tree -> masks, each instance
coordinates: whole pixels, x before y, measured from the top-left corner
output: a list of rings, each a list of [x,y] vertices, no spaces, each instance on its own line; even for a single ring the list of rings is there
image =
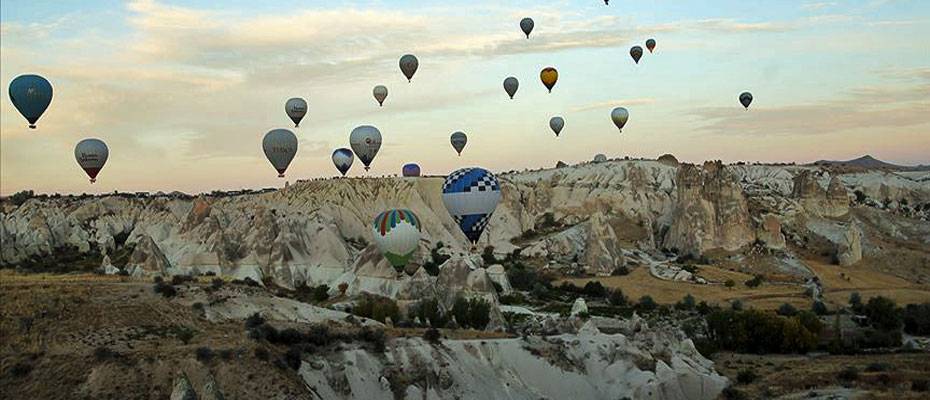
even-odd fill
[[[30,190],[24,190],[19,192],[14,193],[10,198],[11,201],[14,205],[19,206],[25,203],[29,199],[34,197],[34,191]]]
[[[784,316],[793,316],[797,314],[797,309],[793,306],[792,305],[787,303],[783,303],[777,310],[777,314]]]
[[[624,294],[621,289],[617,288],[612,290],[611,289],[608,299],[609,303],[614,306],[625,306],[628,300]]]
[[[494,254],[494,247],[489,245],[490,246],[485,247],[482,254],[482,258],[486,266],[492,265],[497,263],[497,260]]]
[[[685,295],[675,306],[677,309],[684,310],[692,310],[695,308],[696,304],[695,298],[690,294]]]
[[[849,304],[851,309],[857,314],[861,314],[862,310],[862,303],[860,294],[857,292],[852,292],[849,298]]]
[[[650,297],[652,296],[644,295],[639,300],[637,307],[643,311],[647,312],[655,310],[658,306],[656,302]]]
[[[894,301],[885,297],[879,296],[870,298],[868,302],[863,308],[863,313],[869,320],[870,325],[882,331],[898,331],[902,326],[902,318],[898,311]]]
[[[826,306],[822,301],[815,301],[812,305],[812,310],[815,314],[820,315],[826,315],[830,312],[829,311]]]

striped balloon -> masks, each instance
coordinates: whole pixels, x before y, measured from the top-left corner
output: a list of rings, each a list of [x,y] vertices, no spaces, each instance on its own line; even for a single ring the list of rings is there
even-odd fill
[[[412,211],[405,209],[393,209],[381,213],[373,220],[372,231],[374,240],[384,256],[398,272],[402,271],[417,250],[422,227],[418,218]]]
[[[477,243],[498,203],[501,197],[500,186],[496,177],[490,172],[481,168],[473,167],[460,169],[455,171],[447,177],[443,185],[442,194],[443,203],[466,237],[473,243]]]

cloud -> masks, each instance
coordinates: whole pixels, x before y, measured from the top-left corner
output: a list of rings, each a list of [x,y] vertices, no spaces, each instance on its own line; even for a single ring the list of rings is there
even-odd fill
[[[837,5],[837,2],[809,2],[811,3],[806,3],[801,6],[801,9],[805,11],[820,11],[824,9],[833,7]]]
[[[570,108],[569,112],[573,113],[594,110],[600,109],[609,110],[615,107],[620,107],[618,106],[627,107],[641,105],[655,104],[656,100],[652,98],[632,98],[634,99],[612,100],[587,104]]]

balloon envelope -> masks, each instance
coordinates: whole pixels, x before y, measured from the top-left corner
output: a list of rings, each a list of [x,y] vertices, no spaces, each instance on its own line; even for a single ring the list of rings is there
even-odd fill
[[[753,97],[751,93],[747,92],[744,92],[740,94],[739,99],[740,102],[747,110],[753,100]]]
[[[278,172],[278,177],[284,177],[284,173],[296,154],[298,144],[298,140],[294,133],[286,129],[275,129],[268,132],[264,137],[262,145],[265,155],[269,161]]]
[[[44,78],[38,75],[30,75],[17,76],[10,84],[9,89],[10,99],[14,106],[29,123],[30,128],[35,129],[37,120],[41,117],[48,107],[52,99],[53,90],[51,84]]]
[[[467,143],[467,138],[466,134],[460,131],[458,131],[451,134],[450,139],[452,146],[457,152],[460,155]]]
[[[623,127],[627,123],[629,116],[628,110],[622,107],[617,107],[612,110],[611,115],[611,119],[621,132]]]
[[[299,123],[306,114],[308,110],[308,106],[306,101],[301,98],[292,98],[286,101],[285,110],[287,114],[294,123],[295,127],[299,127]]]
[[[445,179],[442,191],[442,199],[446,208],[467,238],[473,243],[477,243],[501,197],[500,186],[496,177],[487,170],[476,167],[457,169]]]
[[[418,68],[418,59],[414,55],[410,54],[406,54],[400,58],[399,65],[402,72],[408,80],[409,83]]]
[[[365,170],[369,170],[371,163],[381,147],[382,139],[380,131],[373,126],[368,125],[364,125],[355,128],[350,134],[350,146],[358,158],[365,166]]]
[[[541,71],[540,76],[542,83],[546,86],[550,93],[552,89],[556,83],[558,78],[558,73],[556,69],[551,67],[546,67]]]
[[[399,272],[403,270],[415,253],[418,248],[422,227],[418,218],[412,211],[404,209],[393,209],[380,213],[374,220],[372,226],[372,236],[379,249],[392,266]]]
[[[653,52],[656,46],[656,40],[651,38],[646,41],[646,46],[650,53],[654,53]]]
[[[354,158],[352,151],[348,149],[344,148],[339,148],[334,151],[332,155],[332,160],[335,166],[340,172],[344,177],[350,168],[353,162]]]
[[[373,90],[373,94],[374,98],[378,101],[379,105],[382,106],[388,94],[388,91],[386,87],[382,85],[376,85]]]
[[[553,132],[557,135],[558,137],[564,126],[564,119],[559,116],[555,116],[550,119],[549,125]]]
[[[503,86],[506,92],[512,100],[519,87],[519,83],[517,78],[511,76],[507,78],[503,81]]]
[[[77,162],[90,178],[91,183],[96,182],[96,177],[105,164],[108,158],[108,146],[102,141],[95,138],[89,138],[79,141],[75,147],[74,154]]]
[[[638,62],[641,58],[643,54],[643,50],[642,47],[638,46],[633,46],[630,50],[630,55],[638,65]]]
[[[421,173],[420,167],[414,163],[407,163],[402,168],[402,172],[403,176],[408,177],[419,177]]]
[[[525,33],[526,37],[529,38],[529,36],[534,27],[534,21],[530,18],[523,18],[520,22],[520,26],[521,30]]]

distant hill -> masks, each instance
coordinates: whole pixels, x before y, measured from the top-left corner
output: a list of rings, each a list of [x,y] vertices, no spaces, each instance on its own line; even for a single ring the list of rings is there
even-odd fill
[[[902,171],[919,171],[930,170],[930,165],[908,166],[904,166],[888,163],[877,159],[869,155],[867,155],[851,160],[844,161],[820,160],[813,163],[813,165],[828,166],[834,166],[849,167],[867,169],[880,169]]]

